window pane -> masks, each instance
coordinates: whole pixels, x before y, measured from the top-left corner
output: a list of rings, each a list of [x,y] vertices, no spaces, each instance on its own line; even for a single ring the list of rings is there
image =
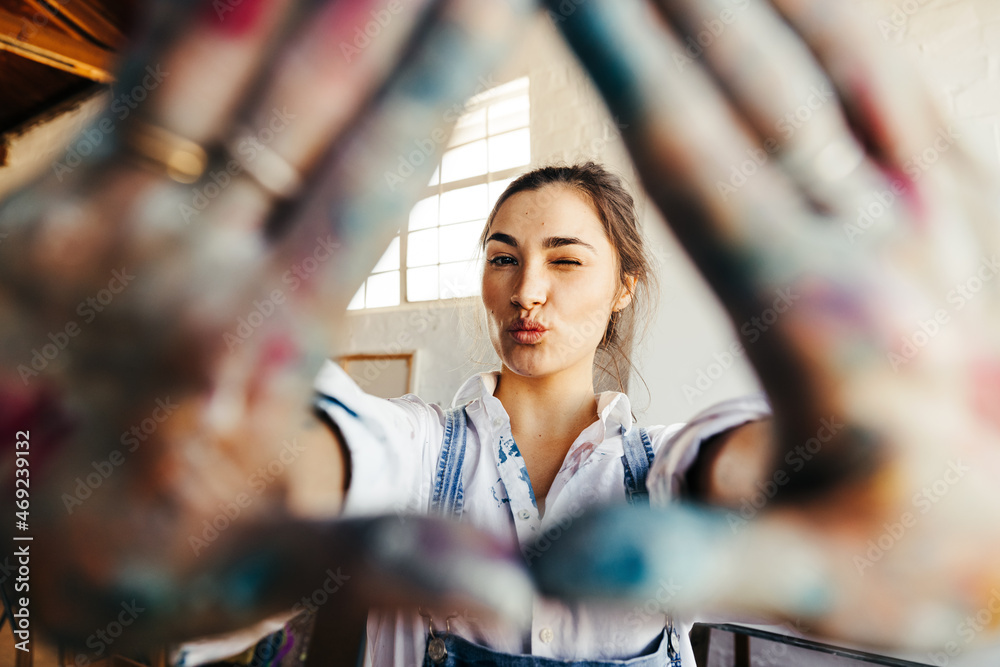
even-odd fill
[[[428,186],[436,186],[439,182],[440,171],[440,167],[438,165],[432,175],[431,179],[428,184]]]
[[[449,141],[449,147],[467,143],[479,139],[485,138],[486,134],[486,109],[482,108],[466,114],[459,118],[454,128]]]
[[[363,283],[347,307],[347,310],[356,310],[364,308],[365,284]]]
[[[530,163],[530,136],[528,128],[522,129],[489,138],[489,171],[497,171]]]
[[[378,273],[386,271],[395,270],[399,270],[400,252],[400,240],[398,236],[392,241],[386,251],[375,266],[372,273]]]
[[[411,302],[422,301],[435,300],[439,298],[438,282],[438,266],[431,266],[413,269],[408,269],[406,274],[407,294],[407,300]]]
[[[425,266],[438,263],[438,228],[409,233],[407,240],[408,244],[407,253],[407,267]]]
[[[479,219],[484,218],[488,215],[487,204],[488,188],[487,184],[473,186],[450,191],[441,195],[441,221],[442,225]]]
[[[440,269],[440,299],[479,295],[480,291],[481,276],[477,262],[470,261],[447,264],[441,264]]]
[[[515,129],[527,127],[529,123],[529,102],[527,96],[521,96],[503,101],[490,106],[488,111],[489,125],[489,133],[493,135]]]
[[[510,178],[492,182],[489,185],[489,201],[488,208],[491,212],[497,200],[510,183],[515,179],[513,178]]]
[[[412,231],[437,226],[438,222],[438,196],[436,195],[429,198],[418,201],[410,212],[408,229]]]
[[[440,230],[440,262],[449,262],[473,259],[477,253],[479,237],[485,224],[485,219],[473,222],[443,227]]]
[[[445,183],[487,173],[486,140],[480,140],[448,151],[442,156],[441,177],[441,182]]]
[[[367,281],[366,298],[366,307],[371,308],[393,306],[400,305],[400,294],[399,285],[400,275],[399,271],[392,271],[387,273],[377,274],[370,276]]]

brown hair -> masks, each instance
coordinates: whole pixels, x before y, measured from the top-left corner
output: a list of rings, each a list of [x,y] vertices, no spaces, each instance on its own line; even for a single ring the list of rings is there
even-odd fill
[[[635,209],[634,201],[619,177],[595,162],[589,161],[571,166],[545,166],[524,174],[511,182],[496,202],[488,218],[479,242],[480,249],[484,252],[494,219],[505,202],[513,195],[523,191],[536,191],[547,185],[560,184],[573,188],[585,194],[597,211],[608,238],[616,252],[619,271],[618,288],[625,288],[627,276],[635,277],[631,303],[620,311],[612,313],[598,348],[607,358],[606,362],[595,357],[595,366],[617,382],[618,390],[625,392],[620,362],[631,368],[630,353],[635,337],[638,322],[652,323],[652,296],[656,291],[655,276]]]

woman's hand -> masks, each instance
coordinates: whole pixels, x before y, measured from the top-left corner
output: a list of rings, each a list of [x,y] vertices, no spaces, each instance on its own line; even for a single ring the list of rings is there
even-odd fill
[[[101,155],[73,169],[62,169],[7,201],[0,210],[0,362],[1,423],[30,441],[30,533],[34,568],[31,611],[41,628],[79,641],[115,617],[122,603],[134,600],[146,610],[130,629],[129,636],[164,639],[228,629],[290,605],[323,584],[326,570],[342,568],[354,604],[457,597],[480,605],[527,599],[529,587],[507,549],[426,523],[405,524],[394,517],[374,524],[332,523],[344,482],[335,442],[308,410],[313,376],[331,349],[340,315],[428,180],[456,105],[474,92],[476,77],[498,61],[530,8],[529,2],[290,2],[286,0],[246,0],[239,2],[157,3],[152,31],[123,68],[122,90],[145,90],[143,102],[123,117],[113,107],[93,131],[104,133]],[[329,499],[320,507],[304,507],[297,496],[298,476],[329,465]],[[510,573],[510,587],[459,575],[463,560],[487,559]],[[405,565],[381,549],[402,535],[415,544],[434,536],[436,546]],[[396,178],[388,178],[426,137],[431,152]],[[404,569],[412,589],[397,585]],[[444,567],[452,578],[433,579]]]
[[[646,5],[598,0],[581,4],[559,24],[616,115],[647,190],[736,323],[767,316],[774,325],[747,351],[774,405],[773,467],[759,482],[764,500],[749,512],[656,514],[641,520],[596,518],[581,532],[610,546],[576,569],[558,569],[559,558],[583,555],[584,536],[554,547],[546,586],[554,591],[626,592],[643,599],[666,577],[678,583],[675,607],[759,610],[801,620],[816,632],[887,646],[959,646],[996,635],[995,597],[1000,583],[1000,372],[998,302],[997,184],[988,172],[968,158],[912,73],[877,46],[850,3],[811,0],[729,3],[722,0],[664,0]],[[978,632],[962,633],[970,617]]]

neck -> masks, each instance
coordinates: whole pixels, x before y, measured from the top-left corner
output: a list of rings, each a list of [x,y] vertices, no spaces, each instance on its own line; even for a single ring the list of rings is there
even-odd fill
[[[540,377],[529,377],[518,375],[503,365],[494,395],[500,400],[511,419],[513,430],[533,430],[542,425],[552,433],[579,432],[596,419],[597,400],[594,393],[592,365],[581,364],[556,374]]]

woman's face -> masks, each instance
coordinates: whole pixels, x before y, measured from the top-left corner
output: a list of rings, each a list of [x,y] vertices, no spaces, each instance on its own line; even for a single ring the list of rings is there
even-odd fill
[[[550,375],[569,368],[592,368],[595,351],[605,332],[612,310],[624,307],[632,297],[624,290],[619,290],[615,250],[608,238],[596,210],[585,195],[568,186],[553,184],[534,191],[522,191],[510,197],[496,215],[487,241],[482,296],[487,313],[491,340],[497,353],[506,367],[520,375],[534,377]]]

